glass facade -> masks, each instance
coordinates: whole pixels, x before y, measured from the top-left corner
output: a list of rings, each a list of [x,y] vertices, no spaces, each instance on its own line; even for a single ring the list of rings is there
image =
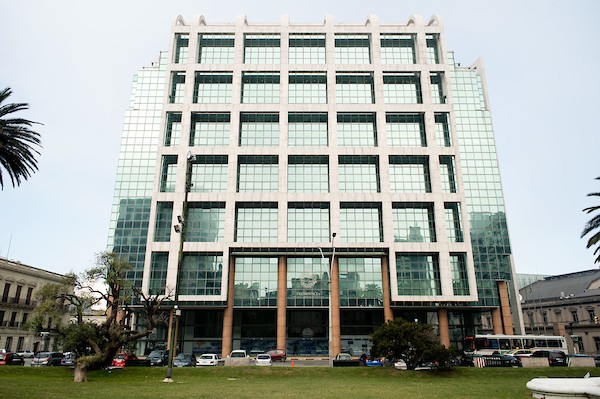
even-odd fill
[[[192,28],[181,21],[174,25],[169,53],[136,75],[124,131],[111,222],[109,248],[129,259],[134,267],[128,276],[138,287],[167,296],[175,283],[184,314],[181,322],[185,327],[179,349],[188,352],[194,348],[263,349],[285,346],[289,353],[327,354],[331,249],[336,248],[340,306],[340,343],[361,352],[370,346],[369,336],[384,320],[384,307],[391,307],[394,315],[437,325],[437,310],[452,305],[450,334],[454,343],[479,328],[478,315],[499,305],[497,280],[512,281],[510,249],[491,121],[479,68],[460,68],[442,47],[441,24],[420,25],[418,19],[399,29],[393,25],[332,26],[327,18],[324,25],[260,25],[243,23],[207,26],[203,20]],[[220,341],[223,326],[210,330],[203,316],[224,324],[223,309],[233,300],[232,342]],[[184,209],[184,251],[175,253],[179,236],[173,232],[174,216]],[[283,305],[286,316],[284,344],[276,320]],[[286,302],[276,300],[284,280],[287,286]],[[234,283],[233,293],[228,292],[228,279]],[[473,249],[465,249],[464,241],[472,243]],[[389,278],[391,290],[383,292]]]

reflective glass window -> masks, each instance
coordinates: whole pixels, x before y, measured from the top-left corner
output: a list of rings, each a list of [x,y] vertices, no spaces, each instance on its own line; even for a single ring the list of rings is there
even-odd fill
[[[172,228],[172,222],[173,202],[157,202],[156,211],[156,217],[154,235],[154,242],[166,242],[170,241],[171,234]]]
[[[244,38],[244,64],[280,64],[280,34],[246,34]]]
[[[185,222],[185,242],[223,242],[225,223],[225,203],[221,202],[188,202],[187,215]]]
[[[420,77],[418,73],[394,73],[396,74],[385,73],[383,77],[384,84],[383,88],[384,100],[386,104],[422,104],[422,95]]]
[[[438,256],[434,254],[422,254],[396,253],[396,260],[397,279],[398,289],[398,295],[411,295],[424,296],[441,295],[441,287]]]
[[[175,146],[179,145],[181,134],[181,121],[182,115],[179,113],[168,112],[166,120],[166,127],[164,143],[165,146]]]
[[[176,181],[177,155],[165,155],[162,158],[161,175],[161,179],[160,192],[175,192]]]
[[[278,258],[274,257],[269,258],[259,257],[237,257],[235,261],[234,306],[238,307],[249,306],[255,307],[270,306],[277,306],[277,282]]]
[[[434,115],[435,121],[436,142],[439,147],[451,147],[452,143],[450,130],[449,115],[448,113],[437,113]]]
[[[452,281],[453,291],[454,295],[470,295],[469,282],[466,265],[466,257],[464,253],[458,253],[456,254],[450,254],[450,264],[452,277]]]
[[[429,161],[427,156],[389,156],[389,166],[390,170],[389,175],[390,179],[391,191],[395,193],[431,193],[431,185],[429,165]]]
[[[151,255],[150,276],[149,281],[149,295],[166,295],[166,282],[168,266],[168,252],[153,252]]]
[[[307,258],[297,258],[287,258],[287,307],[295,307],[328,306],[329,296],[329,273],[330,259],[321,257]]]
[[[375,104],[373,78],[372,74],[356,73],[340,73],[336,75],[336,102],[340,104]]]
[[[192,192],[224,192],[227,190],[228,168],[228,158],[225,154],[220,156],[214,155],[197,155],[195,160],[192,164],[192,174],[191,178],[192,186],[190,190]]]
[[[292,202],[288,204],[288,228],[287,232],[288,236],[288,242],[328,242],[330,234],[330,215],[328,203],[302,203]]]
[[[175,35],[175,44],[174,59],[174,63],[187,63],[188,57],[189,34],[179,33]]]
[[[290,155],[288,158],[288,192],[329,192],[329,168],[327,156],[296,156]]]
[[[444,203],[445,216],[445,220],[448,240],[451,242],[464,242],[462,226],[460,215],[460,203]]]
[[[325,64],[326,60],[325,41],[325,34],[289,34],[289,64]]]
[[[454,156],[447,155],[449,156],[440,156],[440,171],[442,187],[442,191],[449,193],[457,193],[457,186],[456,182],[454,160]]]
[[[377,136],[375,118],[375,114],[357,114],[341,113],[337,115],[337,123],[338,145],[343,146],[368,147],[373,147],[377,146]]]
[[[223,255],[220,253],[185,252],[182,258],[182,264],[178,282],[179,288],[178,295],[220,295],[222,288]]]
[[[328,135],[327,114],[323,113],[314,114],[302,113],[288,113],[288,146],[328,146]]]
[[[433,104],[446,104],[446,96],[443,87],[443,73],[431,73],[430,77],[431,91],[431,96]]]
[[[339,156],[339,188],[340,192],[380,192],[379,164],[377,156]]]
[[[383,64],[416,64],[415,41],[415,34],[381,34],[381,58]]]
[[[239,156],[238,171],[237,192],[278,192],[278,160],[277,156]]]
[[[335,64],[371,64],[370,51],[370,35],[366,34],[335,34]]]
[[[426,37],[427,55],[427,59],[429,64],[440,64],[439,55],[439,34],[427,34]]]
[[[395,147],[426,147],[427,143],[425,130],[424,115],[419,113],[420,114],[386,114],[386,126],[388,142],[389,145]]]
[[[431,203],[393,203],[392,210],[394,230],[394,242],[436,242],[435,222],[433,204]]]
[[[221,73],[213,72],[206,73],[202,72],[197,72],[195,76],[194,94],[193,101],[194,103],[207,104],[227,104],[231,103],[232,95],[232,76],[231,72],[225,72]]]
[[[169,103],[181,104],[183,102],[185,94],[185,72],[172,72],[171,79],[171,88],[169,96]]]
[[[243,73],[242,80],[242,103],[250,103],[255,104],[259,103],[276,104],[280,102],[280,77],[278,73]]]
[[[279,132],[280,128],[279,123],[279,114],[255,114],[243,113],[240,117],[240,125],[239,146],[277,146],[279,143]]]
[[[192,113],[191,121],[190,146],[225,146],[229,145],[230,135],[230,113],[220,113],[216,114],[210,113]]]
[[[289,76],[288,101],[291,104],[327,104],[327,78],[325,73],[309,73],[305,72],[301,73],[297,72],[291,72]]]
[[[341,229],[339,239],[343,242],[359,242],[363,243],[374,242],[383,242],[383,229],[381,215],[381,205],[377,203],[368,203],[340,203],[340,225]]]
[[[277,203],[238,203],[236,211],[235,242],[277,242],[278,234],[277,236],[278,216]]]
[[[340,307],[383,307],[383,292],[381,262],[381,258],[350,258],[338,257],[339,273]]]
[[[204,64],[234,64],[234,34],[199,34],[199,63]]]

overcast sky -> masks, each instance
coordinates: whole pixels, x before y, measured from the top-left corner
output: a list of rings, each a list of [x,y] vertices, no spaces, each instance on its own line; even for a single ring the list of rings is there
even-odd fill
[[[171,25],[178,14],[188,21],[200,14],[210,23],[234,22],[238,15],[246,15],[249,23],[270,22],[279,23],[282,15],[289,15],[291,23],[321,23],[326,15],[333,15],[335,23],[364,23],[370,14],[378,15],[380,22],[405,24],[413,13],[427,20],[435,13],[443,18],[447,49],[454,51],[456,61],[467,66],[481,56],[484,63],[501,171],[514,259],[518,273],[559,274],[594,268],[592,251],[586,249],[580,234],[589,216],[581,212],[584,207],[597,204],[585,194],[600,191],[600,167],[598,126],[594,121],[599,111],[600,86],[596,68],[600,60],[598,48],[600,1],[413,1],[311,1],[147,1],[99,1],[3,0],[0,4],[0,88],[9,87],[14,91],[9,102],[28,102],[31,109],[18,115],[44,124],[37,128],[44,142],[38,172],[16,189],[7,184],[0,193],[0,256],[59,273],[82,270],[94,265],[95,254],[106,249],[109,223],[124,114],[129,102],[133,74],[157,59],[160,50],[167,50]]]

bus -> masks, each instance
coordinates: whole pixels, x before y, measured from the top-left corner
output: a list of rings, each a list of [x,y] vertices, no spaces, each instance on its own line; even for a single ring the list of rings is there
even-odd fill
[[[481,355],[491,355],[495,353],[503,354],[511,350],[522,349],[528,349],[533,351],[542,349],[562,351],[563,353],[568,354],[566,342],[564,337],[560,336],[532,335],[511,335],[480,334],[472,336],[466,336],[464,343],[464,351],[466,356]]]

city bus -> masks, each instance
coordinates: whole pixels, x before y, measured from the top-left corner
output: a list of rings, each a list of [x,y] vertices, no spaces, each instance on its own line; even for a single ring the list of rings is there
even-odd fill
[[[560,336],[532,335],[512,335],[479,334],[472,336],[466,336],[464,343],[464,351],[467,356],[480,355],[491,355],[496,352],[502,354],[511,350],[522,349],[528,349],[533,351],[542,349],[549,350],[556,350],[561,351],[566,354],[568,353],[566,342],[564,337]]]

